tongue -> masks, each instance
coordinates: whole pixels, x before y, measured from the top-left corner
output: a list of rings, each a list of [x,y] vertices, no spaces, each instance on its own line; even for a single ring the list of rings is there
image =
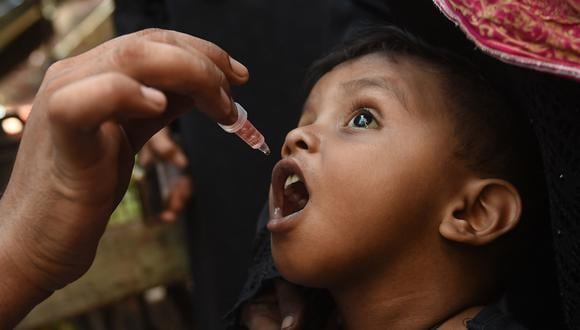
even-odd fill
[[[309,195],[307,190],[303,182],[295,182],[286,188],[284,192],[285,197],[284,202],[284,206],[283,210],[284,216],[294,213],[302,209],[305,205],[308,200]]]

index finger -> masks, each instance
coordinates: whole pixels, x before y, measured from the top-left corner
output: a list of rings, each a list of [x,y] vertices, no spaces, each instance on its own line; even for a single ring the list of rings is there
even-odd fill
[[[226,66],[225,62],[229,62],[229,56],[224,52],[207,45],[203,52],[193,47],[177,46],[171,43],[159,42],[150,39],[160,38],[166,40],[171,40],[174,33],[167,32],[163,38],[161,33],[149,38],[133,36],[124,36],[108,42],[84,54],[62,61],[61,69],[66,66],[61,73],[53,70],[50,81],[53,89],[60,88],[69,83],[105,72],[121,72],[149,86],[155,87],[165,92],[171,92],[195,98],[195,102],[199,109],[215,121],[225,124],[230,124],[236,121],[236,115],[230,95],[230,82],[226,73],[204,52],[208,52],[215,58],[222,58],[217,61],[221,66]],[[232,75],[232,69],[228,67],[227,72]]]
[[[80,73],[81,77],[92,72],[90,68],[83,69],[85,63],[100,58],[104,55],[103,54],[136,40],[145,40],[158,42],[178,47],[194,55],[201,53],[212,61],[224,74],[231,84],[239,85],[245,83],[249,77],[248,69],[242,64],[231,56],[224,50],[212,42],[183,33],[175,31],[151,28],[118,37],[110,40],[94,48],[67,60],[69,65],[72,64],[80,67]]]
[[[226,76],[231,83],[236,85],[241,84],[247,81],[249,76],[248,69],[242,64],[232,57],[224,50],[212,42],[183,33],[175,31],[156,29],[146,29],[133,34],[137,37],[142,36],[147,39],[153,41],[170,44],[176,46],[181,47],[190,52],[194,51],[202,53],[210,59]]]
[[[166,92],[170,92],[193,97],[198,108],[216,122],[227,124],[235,122],[237,114],[234,110],[232,101],[229,92],[230,86],[223,72],[209,59],[203,54],[194,50],[188,52],[179,47],[163,43],[136,39],[121,45],[116,49],[105,55],[103,60],[97,63],[97,70],[121,72],[148,86],[154,87]]]

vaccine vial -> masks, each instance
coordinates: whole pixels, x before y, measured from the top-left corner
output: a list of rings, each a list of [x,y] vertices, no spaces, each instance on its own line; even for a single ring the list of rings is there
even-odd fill
[[[267,155],[271,154],[268,146],[265,141],[264,137],[254,126],[247,118],[247,112],[241,105],[236,102],[234,102],[237,112],[237,118],[236,122],[231,125],[224,125],[217,123],[225,131],[229,133],[234,133],[251,147],[260,151]]]

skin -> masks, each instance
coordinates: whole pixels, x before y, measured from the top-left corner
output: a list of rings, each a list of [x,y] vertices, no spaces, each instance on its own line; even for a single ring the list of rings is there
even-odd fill
[[[193,104],[215,121],[230,125],[236,118],[229,92],[230,84],[243,84],[248,78],[248,70],[218,47],[206,41],[176,32],[159,30],[147,30],[117,38],[78,56],[55,63],[47,72],[37,95],[22,138],[12,176],[0,203],[0,270],[0,324],[10,329],[32,308],[51,294],[82,275],[91,265],[99,239],[102,235],[109,217],[125,192],[136,153],[149,138]]]
[[[174,142],[170,136],[169,129],[165,128],[158,132],[150,138],[140,151],[138,156],[139,164],[144,167],[152,165],[156,161],[164,161],[174,166],[183,172],[187,170],[188,160],[182,149]],[[183,210],[191,197],[193,189],[190,175],[181,173],[170,186],[168,196],[163,202],[164,208],[159,215],[160,220],[166,222],[174,222]]]
[[[333,297],[347,329],[422,329],[443,323],[441,329],[462,328],[464,319],[476,315],[497,285],[486,258],[476,260],[462,248],[457,248],[451,241],[474,245],[486,244],[512,228],[493,229],[497,223],[492,211],[502,214],[501,218],[513,221],[519,217],[519,199],[512,197],[509,183],[479,177],[451,155],[455,144],[452,121],[447,114],[445,101],[435,70],[426,70],[427,64],[418,59],[396,57],[394,61],[377,54],[371,54],[339,65],[322,77],[311,91],[298,127],[288,134],[281,155],[300,167],[310,194],[309,202],[302,211],[288,218],[271,220],[268,226],[272,233],[272,253],[278,270],[289,281],[303,286],[327,288]],[[270,209],[276,209],[276,189],[272,187]],[[362,115],[367,119],[368,127],[357,127]],[[466,216],[457,220],[457,213]],[[466,277],[466,269],[473,271]],[[497,236],[484,236],[490,232]]]
[[[302,293],[302,289],[282,279],[275,279],[273,287],[269,290],[265,290],[259,295],[249,300],[242,309],[240,322],[249,329],[256,330],[293,329],[300,329],[304,324],[305,302]]]
[[[0,281],[0,324],[11,328],[31,309],[57,289],[80,277],[91,265],[97,245],[111,213],[126,190],[135,154],[151,136],[195,103],[199,109],[215,121],[231,125],[235,120],[229,89],[230,84],[242,84],[248,79],[247,69],[216,46],[206,41],[171,31],[147,30],[115,39],[79,56],[58,62],[49,69],[35,100],[22,140],[11,179],[0,201],[0,267],[3,271]],[[356,292],[368,292],[364,287],[350,292],[337,285],[347,279],[356,280],[355,275],[361,271],[345,272],[340,276],[330,276],[311,267],[299,266],[289,254],[284,271],[301,283],[324,283],[329,279],[347,325],[371,329],[376,324],[401,324],[381,322],[392,316],[394,308],[380,309],[372,296],[365,296],[363,303],[348,303],[359,299]],[[482,231],[488,236],[480,235],[480,228],[490,228],[484,218],[477,227],[469,221],[448,222],[438,228],[447,239],[482,245],[508,229]],[[467,262],[454,266],[437,264],[436,248],[428,261],[440,266],[441,272],[433,270],[432,279],[439,282],[461,283],[460,288],[471,293],[470,283],[477,281],[459,276],[467,264],[475,272],[485,270]],[[279,322],[284,323],[286,312],[297,317],[291,327],[297,328],[300,323],[302,303],[291,287],[276,285],[280,307]],[[337,268],[365,250],[356,248],[342,256],[327,260],[320,259],[322,250],[305,250],[293,244],[294,253],[307,252],[305,260],[319,260],[326,270]],[[413,66],[406,65],[405,70],[406,79],[416,78],[415,83],[423,87],[421,96],[437,97],[437,93],[430,95],[429,80],[413,75]],[[444,312],[422,309],[423,320],[412,325],[424,324]],[[344,233],[345,229],[337,225],[322,242],[326,244]],[[350,133],[343,136],[342,142],[360,146],[363,140]],[[470,298],[455,294],[454,299],[458,306],[471,305]],[[377,297],[386,297],[380,292],[392,292],[395,297],[397,286],[377,288]],[[358,265],[371,268],[375,263],[365,258]],[[327,160],[340,159],[335,153],[324,151]],[[420,290],[420,281],[415,281],[416,291],[425,296],[425,290]],[[331,179],[343,179],[338,173],[329,173]],[[506,214],[515,214],[513,208],[505,207]],[[363,206],[371,206],[377,201],[369,200]],[[365,311],[366,307],[372,312],[369,318]],[[373,247],[370,240],[362,245]],[[423,207],[437,207],[437,202]],[[440,303],[439,299],[423,300]],[[372,215],[365,209],[364,216]],[[411,194],[421,195],[422,190]],[[406,105],[415,103],[410,99]]]

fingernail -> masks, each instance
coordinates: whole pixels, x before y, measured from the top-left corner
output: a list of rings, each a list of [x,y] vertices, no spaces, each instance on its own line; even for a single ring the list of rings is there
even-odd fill
[[[281,326],[282,329],[287,329],[293,326],[295,321],[293,316],[289,315],[283,319]]]
[[[248,69],[242,64],[236,60],[234,58],[230,57],[230,64],[234,72],[238,75],[244,77],[248,75]]]
[[[141,91],[143,96],[148,100],[153,103],[160,108],[164,108],[166,103],[166,98],[164,94],[160,91],[156,89],[149,87],[145,86],[141,86]]]

